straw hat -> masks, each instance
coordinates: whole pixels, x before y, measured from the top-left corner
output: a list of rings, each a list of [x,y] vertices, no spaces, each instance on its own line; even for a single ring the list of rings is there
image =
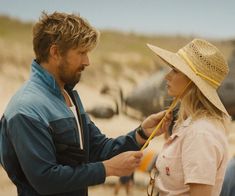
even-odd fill
[[[183,73],[195,83],[195,84],[209,101],[220,110],[227,115],[229,115],[219,97],[217,91],[217,89],[221,84],[224,79],[227,75],[229,70],[227,63],[222,54],[215,46],[205,40],[195,39],[189,43],[185,46],[183,48],[179,49],[177,53],[174,53],[149,44],[147,44],[150,49],[157,54],[160,58],[176,68]]]

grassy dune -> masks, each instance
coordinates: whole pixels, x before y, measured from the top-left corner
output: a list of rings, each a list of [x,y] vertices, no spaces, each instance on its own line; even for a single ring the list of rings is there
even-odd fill
[[[0,32],[0,37],[5,39],[6,41],[15,42],[19,42],[27,44],[30,44],[31,42],[31,35],[32,23],[28,23],[22,22],[16,19],[11,18],[6,16],[0,16],[0,25],[1,23]]]

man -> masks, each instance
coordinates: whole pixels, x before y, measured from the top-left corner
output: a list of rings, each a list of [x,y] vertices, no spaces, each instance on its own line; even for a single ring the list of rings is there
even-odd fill
[[[139,150],[153,130],[156,125],[163,116],[162,113],[150,116],[142,124],[142,126],[126,135],[114,139],[106,138],[89,118],[85,112],[77,92],[72,90],[75,85],[79,82],[82,72],[89,64],[88,52],[94,48],[98,40],[98,35],[97,31],[78,15],[61,13],[56,12],[50,15],[43,13],[40,19],[35,25],[33,29],[33,46],[36,58],[32,63],[32,71],[30,79],[19,90],[12,98],[5,111],[2,117],[0,125],[0,151],[1,162],[9,177],[17,187],[18,195],[25,196],[51,195],[68,196],[82,196],[87,195],[87,186],[102,184],[107,176],[119,176],[130,175],[139,164],[142,154]]]

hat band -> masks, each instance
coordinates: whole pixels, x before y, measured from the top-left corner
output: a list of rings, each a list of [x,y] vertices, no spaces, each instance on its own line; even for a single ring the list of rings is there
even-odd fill
[[[188,58],[186,53],[181,49],[176,53],[187,62],[190,67],[194,72],[197,75],[205,79],[213,84],[214,84],[214,85],[217,89],[220,85],[220,83],[219,82],[204,74],[200,72],[198,72],[192,61]]]

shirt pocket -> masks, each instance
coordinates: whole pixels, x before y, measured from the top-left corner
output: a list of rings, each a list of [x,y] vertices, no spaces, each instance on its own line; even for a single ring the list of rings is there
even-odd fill
[[[157,167],[159,171],[159,177],[162,182],[167,188],[176,190],[178,189],[182,189],[182,188],[184,185],[184,176],[183,172],[182,161],[181,156],[172,156],[165,154],[161,154],[157,163]]]
[[[74,118],[64,118],[66,119],[61,119],[54,121],[50,122],[50,128],[52,133],[53,139],[56,142],[61,143],[65,143],[69,144],[78,143],[79,140],[78,139],[76,123]]]

